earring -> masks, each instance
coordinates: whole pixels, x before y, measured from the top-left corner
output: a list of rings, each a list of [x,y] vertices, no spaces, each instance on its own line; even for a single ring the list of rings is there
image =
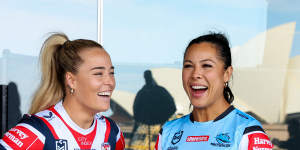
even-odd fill
[[[228,87],[228,82],[225,82],[224,84],[225,88]]]
[[[73,95],[75,91],[73,88],[70,88],[70,94]]]

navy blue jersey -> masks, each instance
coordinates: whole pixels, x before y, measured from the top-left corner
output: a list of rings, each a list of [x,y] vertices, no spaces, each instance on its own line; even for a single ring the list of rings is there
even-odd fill
[[[268,137],[265,133],[260,123],[255,119],[251,116],[231,106],[229,108],[214,120],[206,122],[197,122],[193,120],[192,114],[186,115],[181,118],[167,122],[162,128],[158,137],[157,142],[155,146],[155,150],[188,150],[199,149],[208,150],[212,149],[214,150],[218,149],[235,150],[271,150],[273,146]]]

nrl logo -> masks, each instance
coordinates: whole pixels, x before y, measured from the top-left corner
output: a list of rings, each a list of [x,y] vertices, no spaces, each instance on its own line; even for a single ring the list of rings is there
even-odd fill
[[[101,150],[111,150],[111,147],[109,143],[107,141],[105,144],[104,142],[101,146]]]
[[[171,142],[173,145],[174,145],[180,141],[183,134],[183,131],[179,131],[175,133]]]
[[[56,146],[56,150],[68,150],[67,140],[61,139],[55,141]]]

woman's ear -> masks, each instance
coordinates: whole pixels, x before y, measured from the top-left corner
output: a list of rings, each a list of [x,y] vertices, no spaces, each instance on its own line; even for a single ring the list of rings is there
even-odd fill
[[[234,67],[230,66],[225,70],[224,75],[224,83],[228,82],[230,79],[232,75],[233,69],[233,68]]]
[[[66,86],[69,88],[74,89],[76,89],[76,79],[74,74],[70,72],[66,72],[65,77]]]

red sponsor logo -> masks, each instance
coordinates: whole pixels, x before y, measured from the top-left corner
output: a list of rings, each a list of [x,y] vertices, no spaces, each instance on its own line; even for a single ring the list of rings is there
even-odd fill
[[[37,135],[36,135],[28,129],[22,126],[16,126],[4,134],[3,141],[5,141],[8,145],[14,149],[20,149],[18,148],[28,147],[34,143],[35,142],[39,142]]]
[[[249,141],[249,145],[248,149],[251,150],[271,150],[273,147],[273,145],[266,134],[262,133],[252,133],[254,134],[250,134],[248,135]]]
[[[210,136],[204,135],[206,136],[188,136],[186,140],[186,142],[197,142],[208,141],[209,137]]]

